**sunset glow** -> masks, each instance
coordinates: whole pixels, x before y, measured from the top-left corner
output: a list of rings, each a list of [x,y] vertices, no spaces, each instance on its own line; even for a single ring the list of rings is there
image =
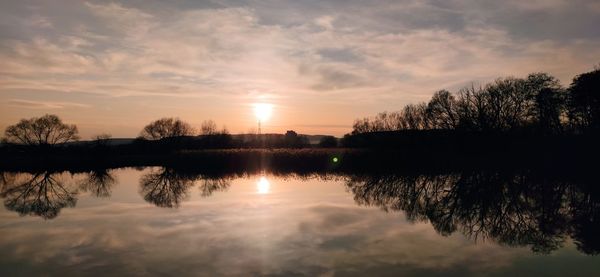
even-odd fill
[[[262,103],[258,103],[254,105],[254,112],[257,119],[262,122],[266,121],[271,117],[272,113],[273,106],[272,104]]]
[[[171,3],[160,1],[3,1],[0,5],[0,17],[6,19],[0,30],[0,57],[3,62],[0,81],[0,130],[24,118],[52,114],[78,126],[81,137],[87,139],[102,132],[117,137],[136,137],[145,124],[160,117],[177,117],[198,128],[204,120],[212,119],[233,133],[243,133],[255,128],[257,119],[270,121],[269,132],[284,133],[290,129],[303,134],[327,134],[342,136],[351,131],[354,120],[383,111],[396,111],[405,105],[427,100],[437,90],[445,89],[453,91],[471,83],[482,84],[506,75],[522,77],[531,72],[548,72],[566,85],[577,74],[591,69],[599,62],[600,52],[598,31],[600,7],[596,1],[506,1],[470,4],[466,1],[379,1],[369,5],[359,2],[321,1],[227,1],[217,4],[206,1],[178,1]],[[256,118],[245,116],[256,99],[274,106],[277,116],[273,119],[267,104],[256,107]]]

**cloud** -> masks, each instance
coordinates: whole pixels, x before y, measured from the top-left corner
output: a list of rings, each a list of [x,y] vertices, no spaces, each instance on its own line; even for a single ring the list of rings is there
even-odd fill
[[[72,2],[51,5],[43,1],[33,1],[27,5],[11,2],[3,3],[0,24],[0,59],[4,60],[0,73],[0,100],[8,100],[7,91],[41,89],[69,92],[77,91],[102,95],[108,98],[147,97],[169,97],[197,100],[209,98],[234,105],[242,105],[254,91],[265,92],[276,105],[314,101],[336,102],[348,116],[358,117],[379,111],[400,109],[402,105],[427,100],[432,93],[440,89],[455,89],[473,81],[484,82],[506,75],[523,76],[531,72],[546,71],[557,76],[566,85],[575,74],[591,69],[600,55],[597,12],[593,1],[547,1],[499,3],[495,1],[377,1],[366,6],[360,1],[310,1],[252,2],[240,1],[163,3],[159,1],[145,1],[144,5],[128,2]],[[311,106],[301,106],[297,110],[310,111]],[[349,115],[357,109],[361,114]]]
[[[70,102],[62,102],[40,101],[35,101],[20,99],[11,99],[8,101],[8,105],[20,108],[39,109],[63,109],[68,107],[73,108],[89,108],[90,106],[85,104]]]

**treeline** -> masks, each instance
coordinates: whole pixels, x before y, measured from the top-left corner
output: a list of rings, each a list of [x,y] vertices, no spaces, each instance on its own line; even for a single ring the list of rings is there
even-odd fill
[[[374,132],[412,130],[447,130],[480,133],[500,133],[523,132],[531,134],[566,134],[597,133],[600,129],[600,68],[576,76],[568,88],[563,88],[556,78],[546,73],[533,73],[524,78],[500,78],[484,86],[473,85],[461,89],[455,93],[444,90],[436,92],[428,103],[411,104],[396,112],[383,112],[372,118],[359,119],[354,122],[352,135]]]
[[[66,149],[72,152],[101,152],[105,154],[108,150],[134,154],[141,152],[156,151],[161,152],[186,149],[216,149],[239,148],[303,148],[311,146],[308,137],[290,130],[285,134],[257,134],[231,135],[225,128],[218,130],[216,124],[211,120],[204,121],[199,131],[195,130],[190,124],[177,118],[161,118],[150,123],[143,128],[138,137],[129,143],[121,144],[115,144],[110,135],[106,134],[97,135],[90,141],[78,142],[79,138],[77,126],[64,123],[57,115],[45,115],[38,118],[23,119],[15,125],[7,126],[3,140],[3,152],[35,150],[37,152],[43,151],[50,154],[58,154]],[[324,136],[318,146],[323,147],[337,147],[337,139],[331,136]]]

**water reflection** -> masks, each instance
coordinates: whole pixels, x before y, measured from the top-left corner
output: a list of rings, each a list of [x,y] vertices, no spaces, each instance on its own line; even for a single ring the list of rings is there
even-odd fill
[[[354,195],[355,200],[359,205],[377,206],[386,211],[405,211],[408,221],[429,221],[438,233],[445,236],[458,232],[472,239],[491,239],[505,245],[514,246],[530,246],[533,252],[548,253],[562,247],[568,237],[572,238],[580,251],[587,254],[599,254],[600,246],[597,235],[600,230],[600,195],[597,188],[586,184],[568,184],[562,181],[554,181],[529,175],[517,174],[504,174],[496,172],[465,172],[467,173],[430,176],[400,176],[396,175],[376,176],[353,176],[347,183],[347,187]]]
[[[265,176],[261,176],[257,182],[256,185],[258,195],[259,194],[268,194],[270,190],[270,183],[266,177]]]
[[[157,171],[153,170],[149,173],[144,175],[140,178],[141,193],[146,201],[154,204],[159,207],[165,207],[169,208],[178,207],[183,199],[187,197],[188,191],[194,184],[195,177],[180,173],[173,169],[169,168],[164,168]]]
[[[117,182],[116,178],[106,169],[99,170],[95,170],[88,173],[86,178],[80,183],[81,190],[85,192],[89,192],[93,195],[97,197],[103,198],[110,197],[112,188]]]
[[[202,181],[200,188],[201,196],[203,197],[207,197],[211,196],[214,192],[225,191],[230,187],[231,183],[229,178],[224,177],[220,178],[216,177],[206,177],[204,178],[199,178],[203,180]]]
[[[571,177],[551,178],[540,174],[490,171],[474,171],[431,175],[391,174],[339,174],[337,178],[344,180],[346,188],[359,206],[374,206],[386,211],[402,211],[410,222],[429,222],[438,234],[445,236],[459,233],[474,241],[489,239],[506,246],[529,246],[533,252],[548,253],[563,247],[567,241],[572,240],[580,252],[593,255],[600,253],[600,239],[597,235],[600,231],[600,189],[588,180]],[[118,179],[108,170],[96,170],[71,176],[53,172],[27,173],[0,173],[0,195],[4,200],[5,207],[22,215],[32,215],[51,220],[58,216],[62,208],[75,206],[79,192],[87,192],[94,197],[110,197]],[[162,208],[177,208],[189,197],[192,187],[198,184],[200,197],[209,197],[215,192],[228,190],[236,174],[210,174],[177,170],[173,168],[153,168],[139,178],[139,193],[145,201]],[[266,174],[260,174],[255,184],[257,194],[271,194],[271,186]],[[291,176],[302,179],[311,178],[332,179],[331,174]]]
[[[34,215],[39,216],[45,219],[51,219],[57,216],[62,208],[67,207],[74,207],[77,200],[76,198],[77,190],[62,181],[59,175],[55,173],[43,172],[45,173],[27,174],[17,174],[7,173],[3,174],[2,183],[3,181],[1,196],[4,200],[4,204],[7,209],[18,212],[21,215]]]
[[[152,203],[158,207],[173,208],[178,208],[182,201],[189,197],[189,190],[198,182],[200,182],[200,193],[202,197],[207,197],[218,191],[225,191],[230,185],[230,181],[228,177],[204,176],[200,174],[178,171],[172,168],[161,168],[163,169],[153,170],[149,173],[144,175],[140,178],[141,193],[146,201]]]

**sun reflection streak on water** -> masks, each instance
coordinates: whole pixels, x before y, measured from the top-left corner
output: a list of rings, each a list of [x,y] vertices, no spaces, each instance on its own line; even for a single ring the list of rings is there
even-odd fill
[[[256,185],[258,194],[268,194],[270,191],[270,183],[265,176],[261,176],[259,180],[257,181]]]

